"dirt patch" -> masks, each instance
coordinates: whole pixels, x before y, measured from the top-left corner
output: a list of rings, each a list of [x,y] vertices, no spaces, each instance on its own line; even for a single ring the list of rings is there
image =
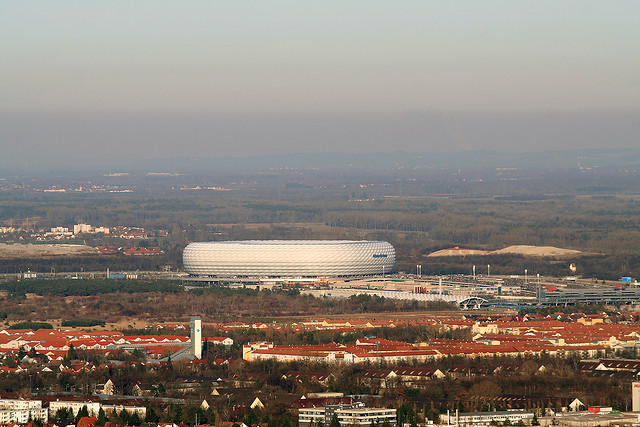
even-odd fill
[[[495,251],[496,254],[516,254],[525,256],[548,257],[561,257],[581,255],[583,252],[576,250],[566,249],[549,246],[514,245]]]
[[[434,252],[427,255],[429,257],[454,256],[484,255],[489,255],[493,253],[493,251],[483,250],[469,249],[465,249],[457,247],[445,249]]]
[[[129,328],[130,325],[134,329],[141,329],[146,327],[150,325],[151,322],[135,318],[130,318],[114,323],[108,323],[101,329],[112,330],[125,330]]]
[[[46,322],[51,324],[54,328],[59,329],[84,330],[105,330],[110,331],[115,330],[140,329],[145,328],[151,324],[151,322],[140,319],[127,319],[116,322],[106,323],[104,327],[99,325],[88,327],[72,327],[62,326],[63,319],[47,319]],[[18,323],[13,321],[10,323]]]
[[[86,245],[64,244],[8,244],[0,243],[0,258],[10,259],[13,258],[31,258],[40,257],[63,256],[88,255],[95,255],[99,254],[97,249]]]
[[[458,256],[485,255],[499,255],[506,254],[527,256],[534,257],[554,257],[558,258],[585,255],[583,251],[566,249],[549,246],[515,245],[501,249],[492,251],[472,249],[463,249],[458,247],[436,251],[427,255],[429,257]]]

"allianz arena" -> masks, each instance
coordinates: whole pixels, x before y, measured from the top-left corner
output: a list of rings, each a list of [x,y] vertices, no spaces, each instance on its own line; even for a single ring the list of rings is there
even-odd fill
[[[183,253],[183,261],[185,269],[190,275],[229,277],[233,276],[266,277],[328,277],[376,275],[391,271],[395,263],[395,251],[392,245],[387,242],[379,241],[265,240],[249,240],[247,241],[203,242],[188,244]]]

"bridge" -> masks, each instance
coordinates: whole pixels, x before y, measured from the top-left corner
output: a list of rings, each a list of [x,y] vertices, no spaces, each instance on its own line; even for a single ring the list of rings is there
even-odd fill
[[[477,310],[479,310],[484,303],[484,305],[488,304],[488,301],[482,298],[476,297],[469,297],[459,302],[461,309],[466,310],[472,309]]]

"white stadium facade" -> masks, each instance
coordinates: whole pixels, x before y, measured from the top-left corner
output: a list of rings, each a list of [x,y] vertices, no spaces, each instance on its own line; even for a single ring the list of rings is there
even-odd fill
[[[189,274],[196,276],[239,277],[326,277],[365,276],[390,273],[395,263],[395,251],[392,245],[383,241],[337,241],[315,240],[247,240],[247,241],[201,242],[188,244],[183,253],[183,261],[185,269]]]

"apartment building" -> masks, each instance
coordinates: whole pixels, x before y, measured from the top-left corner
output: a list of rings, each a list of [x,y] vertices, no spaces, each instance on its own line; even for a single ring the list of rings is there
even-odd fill
[[[42,400],[7,399],[0,399],[0,424],[17,423],[26,423],[30,420],[39,420],[46,424],[48,421],[48,414],[47,409],[42,407]]]
[[[346,405],[328,405],[324,407],[299,408],[299,427],[309,427],[311,424],[328,426],[335,415],[342,426],[358,426],[369,427],[371,423],[383,425],[386,421],[391,427],[397,426],[397,418],[396,409],[380,408],[366,408],[363,403],[357,402],[357,403]]]

